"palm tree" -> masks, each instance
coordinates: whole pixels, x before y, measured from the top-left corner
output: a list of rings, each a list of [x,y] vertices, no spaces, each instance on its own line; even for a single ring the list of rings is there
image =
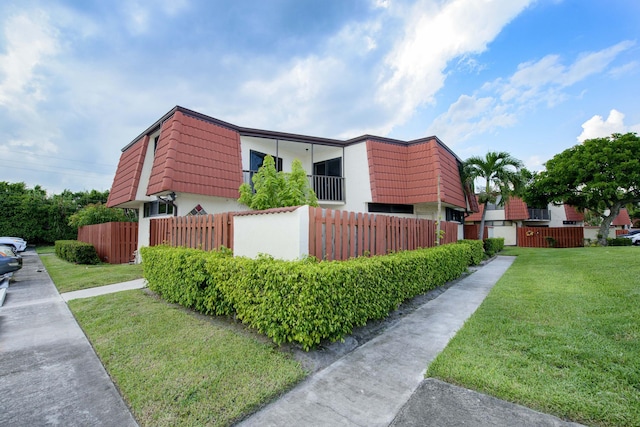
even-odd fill
[[[503,205],[508,201],[509,197],[520,194],[527,180],[527,174],[522,162],[506,152],[488,152],[485,157],[474,156],[467,159],[462,165],[462,178],[465,185],[469,185],[475,191],[475,183],[484,181],[484,187],[479,186],[478,199],[479,203],[484,205],[478,238],[482,241],[484,237],[484,228],[486,211],[489,203]]]

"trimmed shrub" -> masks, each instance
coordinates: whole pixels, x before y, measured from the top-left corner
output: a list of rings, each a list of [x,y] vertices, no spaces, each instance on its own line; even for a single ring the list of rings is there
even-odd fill
[[[231,252],[223,250],[207,252],[196,249],[161,245],[150,248],[146,247],[141,248],[144,275],[148,282],[148,287],[169,302],[179,304],[189,308],[193,308],[203,313],[213,315],[225,315],[233,313],[231,307],[220,293],[216,284],[211,276],[206,274],[205,264],[209,259],[226,258],[232,257]]]
[[[78,264],[87,264],[92,265],[100,263],[100,260],[94,246],[88,243],[82,242],[75,240],[57,240],[54,247],[56,255],[61,259]]]
[[[504,249],[504,238],[488,238],[484,240],[484,247],[487,257],[491,257],[497,253]]]
[[[457,242],[458,244],[462,244],[469,245],[471,249],[471,255],[469,261],[469,265],[477,265],[483,261],[485,252],[484,251],[484,245],[482,241],[469,239],[464,239]]]
[[[610,246],[632,246],[632,240],[628,238],[622,237],[618,237],[616,238],[608,238],[607,241],[607,245]]]
[[[472,244],[451,244],[433,248],[400,252],[384,256],[360,257],[345,261],[319,262],[313,258],[296,261],[276,260],[268,256],[251,259],[231,256],[227,253],[207,252],[192,249],[161,247],[142,247],[144,272],[150,288],[166,299],[209,314],[234,314],[245,323],[270,337],[275,343],[298,342],[306,351],[324,339],[337,340],[352,332],[354,327],[363,325],[370,319],[384,318],[405,300],[416,296],[458,277],[465,271],[472,257]]]

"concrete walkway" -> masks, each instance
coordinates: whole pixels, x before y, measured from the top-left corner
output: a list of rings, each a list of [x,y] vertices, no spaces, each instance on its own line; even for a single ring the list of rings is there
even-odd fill
[[[38,255],[31,249],[23,253],[23,268],[15,274],[15,281],[9,286],[4,304],[0,309],[0,403],[0,426],[42,426],[46,425],[75,426],[136,426],[137,424],[84,334],[56,289],[44,268]]]
[[[477,308],[497,281],[513,262],[514,257],[499,256],[494,260],[452,286],[441,295],[422,306],[377,337],[320,371],[274,402],[241,423],[242,426],[368,426],[409,425],[421,426],[434,425],[477,425],[472,420],[478,414],[482,417],[489,409],[476,404],[462,417],[457,417],[445,406],[434,405],[434,396],[425,387],[413,398],[414,393],[424,381],[424,374],[429,363],[441,352],[465,321]],[[519,412],[510,410],[516,406],[503,401],[499,414],[509,407],[502,424],[498,418],[492,419],[499,423],[484,425],[564,425],[559,419],[524,408]],[[466,391],[471,396],[466,402],[476,402],[478,393]],[[450,424],[442,424],[441,420],[447,420]],[[492,402],[501,402],[494,398]]]
[[[146,279],[137,279],[130,281],[87,289],[68,292],[60,294],[61,298],[66,302],[76,299],[88,298],[91,297],[108,294],[116,292],[137,289],[141,289],[146,287]]]
[[[370,341],[311,376],[292,390],[241,423],[245,426],[459,426],[564,426],[575,425],[541,413],[433,379],[423,379],[426,368],[480,304],[496,282],[509,267],[515,258],[500,256],[458,282],[436,298],[421,306]],[[23,426],[55,425],[74,426],[137,426],[135,421],[64,301],[145,287],[143,280],[62,294],[58,293],[35,252],[25,252],[24,265],[9,288],[4,306],[0,310],[0,425]]]

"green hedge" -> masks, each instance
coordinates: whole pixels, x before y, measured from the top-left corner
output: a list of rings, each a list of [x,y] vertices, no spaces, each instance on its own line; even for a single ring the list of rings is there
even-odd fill
[[[487,256],[491,257],[504,249],[504,238],[488,238],[484,240],[484,249]]]
[[[55,254],[61,259],[78,264],[91,264],[91,265],[100,263],[100,260],[94,246],[88,243],[81,242],[76,240],[59,240],[55,242]]]
[[[195,309],[206,314],[217,315],[233,314],[233,310],[219,291],[212,277],[206,273],[205,263],[219,259],[232,258],[232,253],[227,250],[207,252],[195,249],[170,247],[165,245],[151,247],[143,247],[142,250],[144,278],[149,282],[149,288],[161,295],[167,301]]]
[[[469,265],[477,265],[483,261],[485,253],[484,245],[482,241],[469,239],[464,239],[457,242],[458,244],[462,244],[469,245],[471,249],[469,263]]]
[[[347,261],[319,262],[312,258],[299,261],[284,261],[265,256],[254,259],[230,256],[229,252],[206,252],[192,249],[161,247],[146,247],[141,250],[145,276],[151,289],[166,299],[208,314],[234,314],[245,323],[270,337],[275,343],[298,342],[307,350],[324,339],[338,340],[351,333],[354,327],[363,325],[370,319],[384,318],[404,301],[459,277],[466,269],[472,259],[477,259],[477,246],[470,244],[451,244],[433,248],[401,252],[383,256],[353,258]]]
[[[622,237],[619,237],[615,238],[607,238],[607,245],[610,246],[632,246],[632,240],[628,238]]]

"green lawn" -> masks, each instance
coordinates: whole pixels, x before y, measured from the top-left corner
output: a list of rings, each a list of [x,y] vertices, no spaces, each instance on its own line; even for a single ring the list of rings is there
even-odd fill
[[[570,420],[590,425],[615,426],[640,426],[640,262],[640,250],[636,247],[540,249],[512,248],[503,251],[504,255],[519,255],[514,263],[497,284],[476,312],[429,367],[427,375],[511,401]]]
[[[286,390],[303,378],[305,374],[299,364],[273,347],[228,326],[219,326],[178,306],[170,305],[142,290],[135,290],[86,299],[69,301],[69,306],[93,345],[109,373],[116,383],[140,424],[144,426],[164,426],[197,425],[225,426],[252,412],[258,407]]]
[[[59,259],[52,250],[52,246],[40,247],[36,249],[44,265],[60,293],[84,289],[118,283],[143,278],[142,265],[138,264],[109,264],[103,263],[96,265],[81,265],[72,263]]]

